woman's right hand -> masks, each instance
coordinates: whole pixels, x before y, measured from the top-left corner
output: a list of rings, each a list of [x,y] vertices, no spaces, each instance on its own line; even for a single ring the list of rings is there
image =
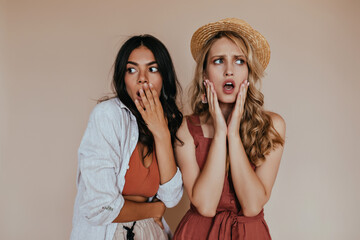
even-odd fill
[[[209,111],[212,118],[215,131],[215,134],[220,133],[227,133],[227,125],[224,117],[221,111],[218,100],[216,92],[214,86],[214,84],[208,80],[205,80],[204,83],[206,90],[207,101],[209,106]]]
[[[166,137],[169,133],[168,124],[163,111],[162,105],[159,99],[159,96],[153,85],[145,83],[142,89],[138,90],[144,106],[144,109],[137,98],[134,102],[136,106],[147,126],[149,130],[150,130],[154,137],[158,137],[161,138]]]

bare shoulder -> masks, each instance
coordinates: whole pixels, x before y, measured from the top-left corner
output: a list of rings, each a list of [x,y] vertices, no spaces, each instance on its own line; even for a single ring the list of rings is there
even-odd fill
[[[188,143],[193,143],[193,139],[188,128],[187,123],[187,117],[186,115],[183,119],[182,123],[177,132],[177,137],[184,143],[182,144],[178,141],[176,142],[175,147],[176,148],[182,147],[185,145],[190,144]]]
[[[174,152],[176,161],[182,171],[183,177],[188,175],[186,174],[192,171],[191,169],[196,169],[196,165],[195,149],[195,145],[194,140],[189,130],[187,123],[187,117],[184,117],[181,125],[179,129],[178,128],[177,137],[178,137],[180,141],[177,141],[174,146]]]
[[[286,129],[286,125],[285,121],[282,117],[282,116],[274,112],[267,111],[269,112],[266,113],[268,113],[272,120],[274,127],[279,134],[284,140]]]

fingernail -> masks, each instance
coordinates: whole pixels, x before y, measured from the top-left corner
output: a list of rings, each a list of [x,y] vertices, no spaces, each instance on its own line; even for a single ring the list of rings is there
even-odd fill
[[[153,84],[151,83],[148,85],[151,87],[153,87]]]

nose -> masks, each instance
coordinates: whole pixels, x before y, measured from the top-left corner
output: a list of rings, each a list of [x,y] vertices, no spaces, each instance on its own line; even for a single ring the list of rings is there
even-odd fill
[[[140,70],[139,72],[138,83],[143,83],[141,84],[148,83],[148,79],[147,78],[146,73],[147,72],[143,71]]]
[[[224,75],[228,77],[229,76],[233,76],[233,66],[231,62],[228,62],[226,65],[226,66],[225,70]]]

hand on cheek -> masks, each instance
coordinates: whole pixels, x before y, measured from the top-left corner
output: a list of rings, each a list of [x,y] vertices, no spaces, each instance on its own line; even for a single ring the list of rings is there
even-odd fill
[[[239,134],[240,123],[243,116],[245,105],[245,104],[249,83],[246,79],[241,83],[239,91],[237,95],[236,102],[232,112],[229,117],[227,122],[228,128],[228,134]]]
[[[207,100],[209,107],[209,112],[214,122],[215,134],[218,133],[225,132],[226,134],[226,123],[224,117],[220,108],[216,92],[214,86],[213,82],[208,81],[210,80],[205,80],[205,84],[206,90]]]

